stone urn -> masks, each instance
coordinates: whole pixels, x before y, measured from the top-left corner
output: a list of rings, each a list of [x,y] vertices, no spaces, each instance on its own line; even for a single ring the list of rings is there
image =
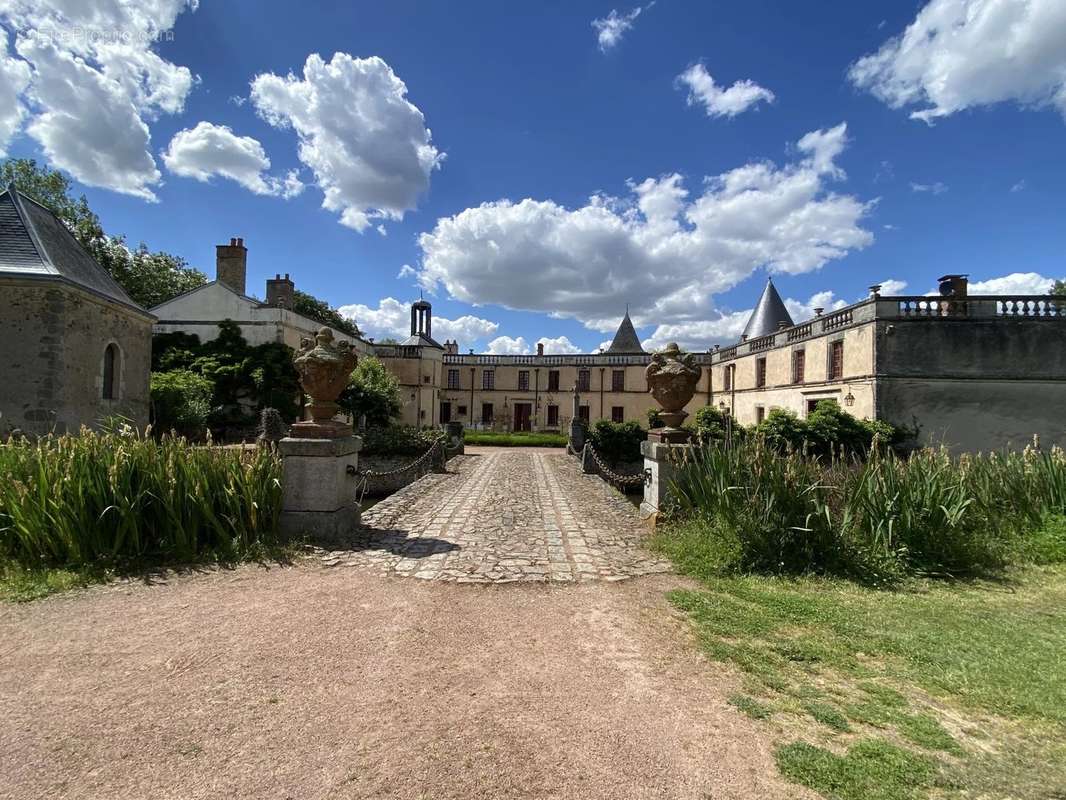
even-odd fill
[[[332,331],[327,327],[322,327],[313,340],[309,338],[302,339],[300,348],[292,360],[302,387],[311,402],[307,406],[312,420],[298,422],[293,425],[291,435],[297,438],[310,438],[327,439],[353,435],[351,425],[333,419],[340,410],[336,400],[347,384],[359,357],[348,342],[335,343]]]
[[[646,370],[646,377],[650,392],[661,408],[660,416],[666,426],[653,432],[659,440],[669,442],[687,442],[687,434],[681,430],[682,423],[688,415],[684,408],[694,395],[703,370],[696,364],[694,354],[682,352],[676,343],[669,343],[665,349],[654,354]]]

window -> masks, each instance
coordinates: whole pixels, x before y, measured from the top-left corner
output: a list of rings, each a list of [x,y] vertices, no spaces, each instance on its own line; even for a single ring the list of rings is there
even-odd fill
[[[843,378],[843,354],[844,344],[843,340],[838,340],[829,343],[827,380],[838,380]]]
[[[105,349],[103,361],[102,390],[102,398],[109,400],[117,399],[117,378],[119,363],[119,356],[117,344],[111,343]]]
[[[483,390],[494,390],[495,386],[494,375],[494,370],[483,370]]]
[[[466,416],[467,412],[467,405],[457,405],[457,416]]]
[[[587,424],[590,420],[590,407],[587,405],[579,406],[578,413],[578,417],[580,421]]]
[[[798,349],[793,351],[792,358],[792,375],[793,383],[804,383],[805,379],[805,349]]]
[[[457,369],[448,369],[448,380],[447,385],[449,389],[460,389],[460,371]]]
[[[611,414],[612,422],[616,423],[620,423],[624,421],[624,408],[620,406],[613,406],[611,410]]]
[[[729,392],[732,388],[732,365],[727,365],[723,371],[723,389]]]
[[[766,387],[766,358],[760,358],[756,360],[755,369],[755,383],[756,387]]]
[[[625,377],[625,370],[612,370],[612,392],[620,392],[624,391]]]
[[[558,370],[550,370],[548,374],[548,392],[558,392],[559,388],[560,374]]]
[[[431,381],[431,376],[429,375],[424,375],[423,378],[423,382],[428,385]]]
[[[557,427],[559,424],[559,405],[548,405],[547,410],[547,425],[550,427]]]
[[[755,411],[755,419],[757,425],[763,422],[765,418],[765,406],[756,406]]]
[[[590,390],[590,370],[584,369],[578,371],[577,390],[586,392]]]
[[[491,425],[494,417],[493,410],[493,403],[483,403],[482,406],[481,420],[483,425]]]
[[[519,391],[528,391],[529,387],[529,370],[520,370],[518,373],[518,387]]]

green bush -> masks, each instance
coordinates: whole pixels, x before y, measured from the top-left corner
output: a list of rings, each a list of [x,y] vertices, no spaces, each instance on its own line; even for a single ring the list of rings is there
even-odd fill
[[[376,428],[388,426],[393,419],[399,415],[401,407],[398,379],[376,358],[371,356],[363,356],[350,376],[349,384],[338,399],[339,406],[357,422],[364,416],[367,427]]]
[[[589,437],[595,449],[604,459],[613,464],[641,461],[640,444],[647,439],[647,432],[634,420],[616,423],[606,420],[597,420],[589,432]]]
[[[274,541],[281,502],[281,466],[277,455],[268,449],[236,449],[195,446],[179,437],[148,438],[83,430],[81,434],[42,438],[35,443],[11,443],[0,446],[0,546],[0,562],[12,562],[29,569],[122,563],[129,560],[188,560],[208,555],[234,559]]]
[[[410,426],[388,426],[386,427],[371,427],[359,433],[363,441],[361,451],[363,455],[380,455],[384,456],[401,455],[419,456],[423,454],[437,441],[444,438],[444,432],[439,430],[421,429]]]
[[[673,485],[677,514],[703,520],[705,536],[723,538],[723,544],[703,549],[707,552],[731,553],[729,568],[757,571],[838,573],[877,581],[890,580],[909,574],[967,574],[995,568],[1014,560],[1047,558],[1056,548],[1051,537],[1037,545],[1033,531],[1045,531],[1049,516],[1066,514],[1066,457],[1060,449],[953,458],[944,450],[922,450],[905,459],[887,448],[874,449],[869,458],[810,459],[795,451],[780,453],[761,437],[731,448],[709,446],[680,468]]]
[[[898,445],[908,436],[907,432],[882,421],[860,420],[845,411],[831,400],[818,403],[805,420],[790,411],[782,409],[772,409],[763,421],[753,431],[755,435],[762,438],[768,447],[778,452],[802,451],[810,455],[832,456],[842,454],[864,454],[870,451],[875,435],[883,444]]]
[[[695,415],[695,434],[699,442],[706,444],[713,442],[724,442],[727,437],[727,432],[730,421],[730,413],[713,406],[705,406],[698,409]],[[732,426],[732,433],[734,441],[743,438],[746,429],[734,419],[731,420]]]
[[[174,432],[192,439],[200,439],[204,433],[211,408],[212,384],[200,374],[187,370],[180,369],[167,372],[158,372],[151,375],[150,387],[152,422],[154,428],[159,434]]]
[[[565,447],[567,443],[567,436],[555,433],[540,432],[528,433],[522,432],[502,433],[487,431],[474,431],[466,430],[464,434],[465,443],[469,445],[516,447],[528,446],[537,447]]]

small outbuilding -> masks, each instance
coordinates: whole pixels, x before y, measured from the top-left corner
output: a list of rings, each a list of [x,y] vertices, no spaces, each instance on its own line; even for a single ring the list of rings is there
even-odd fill
[[[148,425],[152,325],[156,319],[127,295],[115,280],[83,248],[63,223],[47,208],[10,185],[0,193],[0,437],[16,430],[31,434],[74,432],[84,425],[96,427],[107,420],[121,415],[139,428]]]

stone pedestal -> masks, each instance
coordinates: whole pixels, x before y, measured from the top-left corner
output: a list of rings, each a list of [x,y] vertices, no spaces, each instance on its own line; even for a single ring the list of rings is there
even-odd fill
[[[355,477],[361,440],[357,435],[337,438],[284,438],[278,444],[283,470],[283,504],[280,522],[281,534],[288,538],[306,537],[323,544],[341,544],[355,532],[360,520],[360,510],[355,496],[358,483]]]
[[[649,435],[649,440],[641,443],[641,452],[644,457],[644,468],[650,479],[645,484],[643,501],[640,508],[641,517],[654,526],[661,508],[664,504],[668,495],[670,483],[674,477],[677,467],[689,454],[692,448],[692,444],[678,444],[652,439]]]

